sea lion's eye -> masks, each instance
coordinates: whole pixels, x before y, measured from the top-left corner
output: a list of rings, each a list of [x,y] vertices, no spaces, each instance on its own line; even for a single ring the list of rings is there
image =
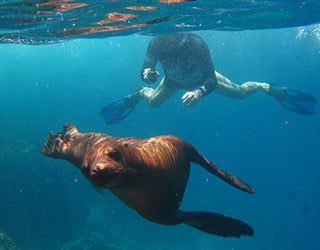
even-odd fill
[[[121,153],[118,151],[114,150],[110,152],[109,152],[108,156],[114,160],[118,162],[122,161],[121,160]]]

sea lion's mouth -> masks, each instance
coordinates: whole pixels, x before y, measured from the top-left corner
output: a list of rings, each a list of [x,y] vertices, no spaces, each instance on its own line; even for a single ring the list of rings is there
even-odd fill
[[[115,165],[111,162],[102,162],[104,163],[100,163],[94,164],[90,169],[86,170],[89,171],[86,173],[88,178],[93,183],[97,186],[103,188],[108,189],[116,187],[119,185],[119,181],[121,176],[121,170],[119,173],[119,166]],[[82,172],[85,174],[85,171]]]

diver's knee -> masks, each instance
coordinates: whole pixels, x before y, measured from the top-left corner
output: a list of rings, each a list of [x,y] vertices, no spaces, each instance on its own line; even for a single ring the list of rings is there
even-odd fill
[[[150,99],[152,100],[148,100],[148,104],[151,108],[155,108],[160,106],[163,102],[164,101],[160,101],[156,99]]]
[[[239,88],[237,92],[235,93],[234,93],[233,97],[236,99],[241,100],[246,99],[248,96],[248,91],[247,93],[246,89]]]

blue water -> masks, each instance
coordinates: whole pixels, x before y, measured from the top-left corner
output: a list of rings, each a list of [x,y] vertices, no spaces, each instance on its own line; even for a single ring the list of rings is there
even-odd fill
[[[139,76],[148,42],[153,38],[136,34],[102,39],[78,40],[44,46],[0,45],[0,172],[0,230],[6,232],[22,250],[55,249],[171,249],[262,250],[312,250],[318,248],[320,236],[319,226],[320,220],[319,185],[320,109],[312,116],[300,116],[286,110],[273,99],[261,93],[244,100],[234,100],[212,93],[193,108],[184,108],[180,101],[181,91],[159,108],[153,109],[141,102],[128,118],[112,126],[106,126],[99,115],[100,109],[113,99],[128,94],[142,85]],[[165,226],[154,224],[143,219],[107,191],[102,195],[95,191],[77,169],[67,162],[47,158],[39,153],[48,131],[59,131],[64,122],[71,122],[84,132],[103,132],[115,136],[128,136],[147,137],[165,134],[174,134],[193,144],[209,159],[222,168],[244,179],[257,190],[256,194],[247,194],[235,189],[208,173],[197,165],[193,165],[189,182],[181,209],[191,211],[211,211],[230,215],[246,222],[254,228],[255,236],[237,239],[217,237],[203,233],[185,225]],[[238,83],[250,80],[271,82],[310,93],[320,99],[320,42],[315,31],[320,26],[306,27],[304,32],[296,28],[259,31],[225,32],[204,31],[198,32],[207,42],[217,70]]]

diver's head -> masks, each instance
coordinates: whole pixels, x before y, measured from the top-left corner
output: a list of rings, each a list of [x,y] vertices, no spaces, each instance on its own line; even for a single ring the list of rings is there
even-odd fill
[[[179,32],[175,33],[163,36],[163,39],[165,47],[168,50],[166,51],[171,51],[182,48],[186,43],[188,35],[186,32]]]

